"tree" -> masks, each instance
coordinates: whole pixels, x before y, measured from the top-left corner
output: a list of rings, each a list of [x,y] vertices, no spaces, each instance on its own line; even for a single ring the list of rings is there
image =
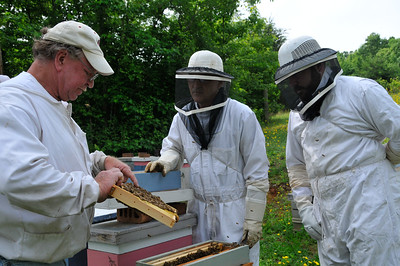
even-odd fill
[[[273,24],[268,22],[264,19],[259,17],[257,10],[254,8],[250,10],[251,14],[248,18],[234,23],[237,32],[241,32],[240,38],[231,38],[231,41],[226,45],[229,56],[226,61],[226,69],[235,76],[232,89],[232,97],[250,106],[256,114],[260,121],[268,121],[270,113],[274,113],[284,108],[279,102],[279,97],[280,93],[274,83],[274,73],[279,66],[277,58],[277,45],[274,45],[281,39],[281,32],[275,29]]]
[[[232,95],[241,99],[254,109],[261,120],[264,108],[273,111],[277,110],[274,95],[278,93],[271,77],[276,65],[276,44],[281,38],[270,24],[260,18],[258,12],[253,12],[249,18],[238,18],[239,0],[98,0],[94,1],[52,0],[35,1],[31,0],[0,0],[1,19],[0,45],[3,49],[4,72],[12,76],[26,70],[32,62],[31,49],[34,38],[40,38],[40,28],[44,26],[52,26],[63,20],[78,20],[92,27],[101,36],[101,46],[107,59],[116,73],[111,76],[98,78],[94,88],[88,93],[83,94],[74,102],[73,117],[87,134],[90,150],[100,149],[109,154],[119,155],[123,152],[147,151],[152,153],[161,146],[161,140],[167,134],[171,120],[176,111],[173,107],[176,70],[187,65],[190,55],[197,50],[206,49],[219,53],[225,62],[227,72],[232,72],[238,78]],[[268,92],[268,109],[263,101],[264,92]],[[249,6],[256,4],[258,0],[248,0]]]
[[[376,80],[380,80],[380,79],[388,81],[390,78],[399,77],[400,74],[398,65],[398,59],[400,55],[398,45],[398,40],[391,38],[389,40],[385,39],[381,39],[379,34],[373,33],[367,37],[366,42],[357,50],[352,53],[343,53],[339,54],[339,59],[345,74],[370,78]]]

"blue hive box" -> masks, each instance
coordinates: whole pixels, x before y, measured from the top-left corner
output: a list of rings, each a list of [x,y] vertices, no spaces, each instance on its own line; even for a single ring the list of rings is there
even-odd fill
[[[164,178],[161,173],[154,173],[134,172],[134,173],[139,183],[140,187],[141,187],[151,192],[160,191],[180,189],[181,187],[181,171],[170,171]]]

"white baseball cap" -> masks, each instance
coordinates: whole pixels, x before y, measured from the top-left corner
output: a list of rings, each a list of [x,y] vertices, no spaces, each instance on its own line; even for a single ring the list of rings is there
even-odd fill
[[[48,29],[47,33],[43,37],[44,40],[49,40],[74,46],[78,48],[81,48],[85,56],[94,69],[102,75],[107,76],[115,73],[104,57],[104,55],[100,47],[100,37],[93,29],[86,25],[82,23],[74,21],[65,21],[59,23],[52,28]]]

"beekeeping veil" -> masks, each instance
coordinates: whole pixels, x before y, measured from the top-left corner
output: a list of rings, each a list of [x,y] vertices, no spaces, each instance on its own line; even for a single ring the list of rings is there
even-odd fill
[[[342,74],[342,70],[337,59],[336,51],[328,48],[321,48],[317,41],[311,37],[307,36],[302,36],[288,41],[283,44],[279,50],[278,54],[278,58],[280,66],[275,73],[275,82],[280,90],[282,98],[284,98],[287,106],[291,109],[299,112],[303,120],[310,120],[319,115],[319,110],[323,100],[327,94],[336,84],[336,78]],[[319,83],[312,95],[312,99],[307,102],[303,102],[296,93],[290,83],[290,77],[304,70],[321,63],[325,63],[325,70]]]
[[[226,105],[228,98],[231,81],[233,77],[223,71],[223,62],[219,55],[210,51],[202,50],[193,54],[189,60],[188,67],[182,68],[176,71],[175,98],[175,108],[180,114],[182,120],[186,127],[193,137],[202,147],[202,149],[207,149],[209,141],[210,142],[218,124],[222,107]],[[211,100],[205,107],[194,100],[196,97],[192,97],[192,93],[197,93],[203,95],[212,95]],[[213,87],[215,93],[209,94],[210,87]]]

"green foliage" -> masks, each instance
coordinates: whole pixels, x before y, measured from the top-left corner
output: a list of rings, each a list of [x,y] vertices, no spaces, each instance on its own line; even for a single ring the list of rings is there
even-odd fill
[[[240,1],[236,0],[130,0],[126,1],[114,0],[81,1],[65,0],[44,0],[40,1],[24,0],[0,0],[0,46],[3,56],[4,74],[13,76],[29,68],[32,62],[31,49],[34,38],[40,38],[40,29],[45,26],[53,26],[62,20],[78,20],[90,26],[101,36],[101,47],[115,74],[111,76],[98,78],[94,88],[79,97],[73,104],[73,117],[86,133],[90,150],[98,149],[117,156],[124,152],[148,151],[153,154],[161,147],[162,138],[166,136],[173,116],[176,112],[173,107],[174,100],[175,70],[186,66],[190,55],[197,50],[208,49],[220,54],[224,61],[226,71],[235,75],[233,95],[254,109],[261,122],[272,112],[279,110],[280,106],[275,101],[280,96],[272,79],[277,63],[276,57],[277,45],[282,39],[279,30],[260,17],[254,5],[258,0],[245,1],[250,13],[249,17],[238,17]],[[268,102],[264,102],[264,96],[268,96]]]
[[[395,102],[399,105],[400,105],[400,92],[396,93],[390,93],[391,96]]]
[[[27,69],[32,62],[31,46],[34,35],[38,36],[37,30],[41,28],[40,22],[36,21],[39,18],[40,14],[39,10],[45,9],[37,3],[30,1],[22,1],[18,3],[14,3],[14,1],[4,1],[0,6],[0,25],[1,29],[0,34],[0,48],[2,48],[3,66],[3,72],[12,77]],[[31,21],[33,17],[35,21]]]
[[[273,24],[268,23],[265,19],[260,18],[256,9],[252,8],[250,11],[250,15],[247,19],[234,22],[232,30],[235,36],[239,34],[240,38],[231,37],[231,41],[227,43],[224,47],[228,56],[225,61],[225,70],[230,73],[235,77],[232,84],[231,93],[232,97],[250,106],[256,114],[260,121],[268,120],[269,114],[278,112],[283,106],[278,103],[280,93],[274,83],[274,73],[279,66],[277,58],[277,49],[274,49],[276,43],[281,35],[280,31],[274,28]]]
[[[379,79],[377,80],[388,92],[392,94],[396,94],[400,93],[400,78],[392,78],[388,81],[383,79]]]
[[[400,39],[396,39],[392,37],[388,39],[384,39],[380,38],[379,34],[373,33],[367,37],[366,42],[357,51],[351,52],[339,53],[338,58],[345,75],[350,75],[371,78],[371,79],[389,82],[392,79],[400,78]]]

